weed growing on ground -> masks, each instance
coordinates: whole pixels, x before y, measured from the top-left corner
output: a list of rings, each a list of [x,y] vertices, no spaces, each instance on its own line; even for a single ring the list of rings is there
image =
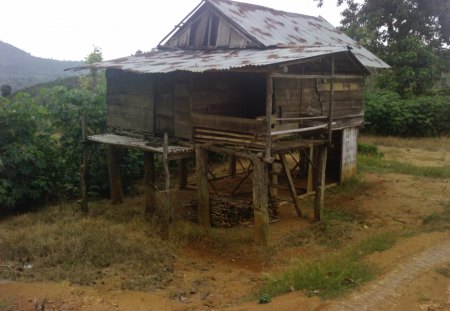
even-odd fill
[[[94,285],[101,282],[105,279],[113,280],[115,287],[130,289],[150,289],[161,283],[168,282],[172,279],[173,264],[175,249],[167,242],[161,241],[152,231],[151,224],[140,218],[126,218],[122,223],[100,216],[104,206],[91,204],[91,210],[94,216],[83,217],[74,213],[70,208],[63,210],[56,206],[49,207],[39,212],[25,214],[14,218],[10,221],[5,220],[0,229],[0,262],[7,263],[9,268],[0,270],[0,276],[12,279],[29,279],[45,281],[57,281],[68,280],[77,284]],[[118,209],[108,204],[109,209]]]
[[[370,155],[360,154],[358,157],[358,169],[363,172],[393,173],[403,174],[415,176],[434,178],[450,178],[450,166],[432,167],[428,167],[418,166],[411,164],[385,160],[382,158]]]
[[[384,234],[373,237],[367,239],[355,246],[347,249],[337,254],[329,255],[317,260],[301,260],[296,263],[289,269],[277,276],[269,278],[266,283],[259,291],[259,295],[265,294],[271,297],[289,292],[295,290],[304,290],[307,295],[317,295],[323,298],[332,298],[340,295],[357,286],[372,279],[376,273],[375,268],[371,267],[363,260],[365,256],[377,251],[383,251],[391,247],[395,243],[396,235],[388,234]]]

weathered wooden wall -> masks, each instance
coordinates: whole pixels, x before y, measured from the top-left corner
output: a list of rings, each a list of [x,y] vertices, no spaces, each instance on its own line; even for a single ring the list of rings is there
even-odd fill
[[[107,85],[107,125],[110,127],[143,132],[154,132],[154,80],[151,75],[135,74],[124,71],[109,69],[106,71]]]
[[[166,47],[187,48],[243,48],[254,47],[258,45],[254,40],[243,35],[239,30],[234,27],[227,21],[223,18],[213,13],[209,10],[205,8],[195,14],[195,16],[178,31],[164,44]]]
[[[264,116],[265,112],[265,75],[256,74],[228,73],[206,73],[194,75],[193,77],[191,93],[192,99],[192,111],[195,113],[201,113],[254,119],[259,116]]]
[[[328,116],[328,105],[330,84],[328,80],[320,79],[300,79],[278,78],[274,80],[275,90],[275,104],[277,117],[282,118],[293,118],[301,116]],[[334,85],[334,102],[333,119],[336,124],[332,125],[334,129],[361,125],[363,121],[364,106],[363,87],[363,79],[346,80],[340,79],[336,79]],[[297,122],[279,121],[275,126],[276,130],[289,129],[299,127]]]

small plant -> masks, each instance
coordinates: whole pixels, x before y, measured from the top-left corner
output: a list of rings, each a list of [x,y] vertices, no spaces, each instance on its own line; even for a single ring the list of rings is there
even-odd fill
[[[259,303],[262,304],[266,304],[271,302],[271,298],[269,294],[265,293],[261,295],[259,299]]]

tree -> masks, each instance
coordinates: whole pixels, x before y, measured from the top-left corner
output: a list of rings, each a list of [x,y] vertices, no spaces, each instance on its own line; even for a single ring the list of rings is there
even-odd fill
[[[10,85],[4,84],[3,86],[2,84],[0,91],[1,89],[1,96],[4,97],[9,97],[12,91],[12,87]]]
[[[92,52],[85,57],[85,63],[88,64],[94,64],[102,61],[103,59],[101,48],[94,46],[94,48]],[[86,84],[90,85],[90,88],[93,89],[98,85],[98,70],[95,68],[91,68],[90,71],[90,81],[83,81],[82,79],[82,84]]]
[[[446,0],[365,0],[360,4],[352,0],[337,0],[338,5],[345,3],[346,7],[342,13],[341,29],[361,44],[382,58],[391,65],[392,69],[384,72],[379,78],[380,86],[386,87],[399,93],[404,96],[423,94],[439,79],[443,70],[443,58],[438,56],[444,54],[445,47],[450,43],[450,2]],[[323,0],[316,0],[319,6],[323,4]]]

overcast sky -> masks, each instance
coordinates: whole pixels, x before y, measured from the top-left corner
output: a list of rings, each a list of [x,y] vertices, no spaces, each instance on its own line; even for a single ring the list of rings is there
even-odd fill
[[[51,0],[6,0],[1,2],[0,33],[0,40],[11,44],[35,56],[63,60],[81,60],[92,51],[94,45],[101,48],[105,59],[112,59],[133,54],[138,50],[149,51],[158,44],[160,40],[198,4],[200,0]],[[339,26],[341,9],[335,6],[336,0],[327,0],[322,8],[317,8],[316,3],[311,0],[241,0],[247,2],[261,5],[281,10],[323,17],[335,26]]]

